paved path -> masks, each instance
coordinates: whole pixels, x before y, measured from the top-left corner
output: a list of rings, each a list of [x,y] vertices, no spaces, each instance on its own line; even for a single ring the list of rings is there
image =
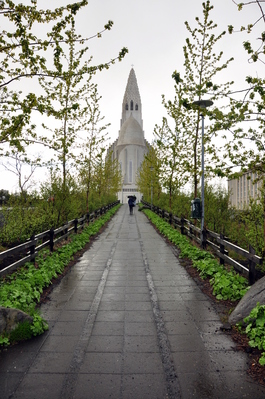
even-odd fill
[[[50,301],[41,307],[41,312],[49,322],[50,329],[47,333],[23,344],[15,346],[0,354],[0,398],[33,399],[164,399],[169,398],[180,399],[240,399],[245,398],[260,399],[265,397],[265,390],[253,382],[247,375],[247,359],[244,353],[233,351],[234,343],[219,330],[221,323],[210,302],[180,265],[172,250],[156,232],[143,214],[137,211],[130,217],[128,207],[123,205],[106,229],[54,290],[50,296]]]

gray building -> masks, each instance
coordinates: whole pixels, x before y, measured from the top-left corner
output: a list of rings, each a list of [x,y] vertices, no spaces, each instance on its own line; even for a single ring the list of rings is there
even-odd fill
[[[237,179],[228,180],[228,187],[229,193],[230,205],[238,209],[243,209],[249,206],[250,198],[258,199],[262,185],[262,181],[257,181],[257,177],[256,173],[250,172],[246,172],[241,176]]]
[[[118,198],[122,203],[126,203],[129,195],[135,195],[138,201],[141,199],[141,194],[138,190],[136,183],[136,176],[137,172],[140,167],[146,153],[149,145],[144,136],[142,114],[142,107],[140,94],[134,69],[132,68],[129,75],[122,104],[122,117],[120,123],[120,128],[119,135],[116,141],[107,150],[112,152],[112,158],[117,159],[121,169],[122,177],[122,190],[118,194]]]

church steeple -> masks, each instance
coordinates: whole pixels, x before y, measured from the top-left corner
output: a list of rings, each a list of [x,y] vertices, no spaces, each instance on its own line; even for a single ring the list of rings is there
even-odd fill
[[[122,179],[122,187],[118,194],[118,199],[123,203],[127,203],[128,199],[128,195],[135,195],[139,202],[142,195],[138,190],[137,185],[137,173],[144,159],[144,157],[148,150],[148,144],[144,138],[142,115],[142,107],[140,95],[134,69],[132,68],[129,75],[122,105],[122,114],[121,125],[118,138],[108,150],[108,154],[111,154],[112,159],[116,159],[119,163]]]
[[[139,91],[136,77],[134,69],[132,68],[129,75],[125,92],[123,100],[122,108],[122,112],[121,127],[131,115],[135,118],[143,129],[142,112],[142,108],[140,95]]]

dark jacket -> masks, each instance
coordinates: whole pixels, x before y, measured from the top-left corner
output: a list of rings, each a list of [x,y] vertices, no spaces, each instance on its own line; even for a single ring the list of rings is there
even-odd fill
[[[128,203],[130,207],[136,206],[135,205],[135,203],[133,198],[129,198]]]

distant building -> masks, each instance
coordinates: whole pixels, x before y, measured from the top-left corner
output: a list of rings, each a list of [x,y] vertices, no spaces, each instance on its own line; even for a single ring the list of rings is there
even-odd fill
[[[248,206],[249,202],[250,202],[250,198],[257,199],[259,195],[262,184],[261,180],[257,182],[255,181],[257,177],[256,173],[250,172],[245,172],[240,178],[228,180],[228,188],[230,201],[230,205],[238,209],[244,209],[244,207]]]
[[[138,201],[141,199],[141,194],[138,190],[136,184],[136,177],[137,171],[140,167],[146,153],[149,145],[144,137],[141,100],[135,73],[133,68],[132,68],[129,75],[122,105],[122,118],[120,122],[120,128],[119,135],[116,141],[109,147],[108,152],[112,152],[112,158],[117,159],[121,169],[122,177],[122,191],[118,193],[118,199],[123,203],[127,203],[129,195],[135,195]]]

